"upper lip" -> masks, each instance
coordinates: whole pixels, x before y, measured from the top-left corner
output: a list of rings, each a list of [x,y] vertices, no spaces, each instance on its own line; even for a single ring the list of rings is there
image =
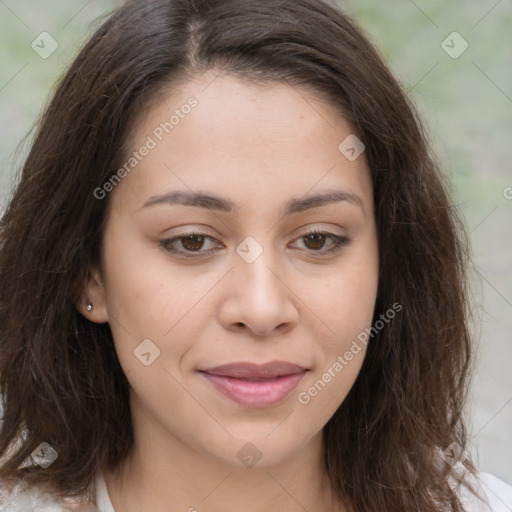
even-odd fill
[[[260,365],[248,362],[239,362],[231,363],[199,371],[214,375],[236,378],[243,378],[247,379],[262,378],[272,378],[305,372],[307,368],[285,361],[273,361]]]

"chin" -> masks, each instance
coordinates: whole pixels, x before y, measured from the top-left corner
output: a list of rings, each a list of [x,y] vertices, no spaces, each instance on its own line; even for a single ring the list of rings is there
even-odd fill
[[[237,436],[213,447],[212,446],[206,447],[210,455],[232,466],[238,467],[255,468],[269,468],[284,463],[302,450],[304,446],[314,435],[314,433],[306,440],[291,437],[288,432],[284,432],[279,435],[269,434],[273,429],[267,429],[264,435],[255,432],[254,435],[247,434],[243,436]]]

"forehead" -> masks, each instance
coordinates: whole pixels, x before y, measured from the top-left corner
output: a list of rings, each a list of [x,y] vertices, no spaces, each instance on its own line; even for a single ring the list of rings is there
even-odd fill
[[[264,194],[277,200],[284,195],[301,196],[314,189],[345,188],[361,195],[371,195],[371,182],[364,154],[352,162],[339,150],[340,145],[347,137],[356,135],[353,128],[334,106],[310,90],[283,83],[255,84],[232,76],[207,73],[157,97],[134,123],[127,158],[146,145],[152,147],[125,180],[131,182],[131,191],[145,200],[150,196],[173,189],[187,190],[209,190],[235,199],[248,200],[252,194]]]

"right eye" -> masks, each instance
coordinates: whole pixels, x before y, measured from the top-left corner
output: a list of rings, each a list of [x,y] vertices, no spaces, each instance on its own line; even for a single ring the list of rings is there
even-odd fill
[[[207,234],[195,232],[191,232],[168,239],[160,240],[159,245],[167,251],[174,254],[178,254],[188,258],[195,258],[204,256],[211,253],[213,249],[205,250],[201,250],[206,242],[204,241],[214,242],[218,242],[216,239]],[[178,249],[179,245],[184,250]]]

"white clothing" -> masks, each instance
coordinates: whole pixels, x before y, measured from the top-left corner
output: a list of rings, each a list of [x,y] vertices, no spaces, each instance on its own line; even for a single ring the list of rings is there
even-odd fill
[[[495,476],[488,473],[479,473],[479,491],[484,498],[484,502],[477,498],[464,487],[460,487],[461,499],[467,512],[512,512],[512,486]],[[16,486],[12,493],[8,494],[5,488],[0,484],[0,512],[67,512],[77,509],[70,504],[66,505],[51,495],[43,493],[39,490],[35,489],[28,490],[21,485]],[[100,475],[96,482],[96,489],[95,506],[89,507],[85,510],[79,508],[80,512],[116,512],[111,503],[104,478]]]

